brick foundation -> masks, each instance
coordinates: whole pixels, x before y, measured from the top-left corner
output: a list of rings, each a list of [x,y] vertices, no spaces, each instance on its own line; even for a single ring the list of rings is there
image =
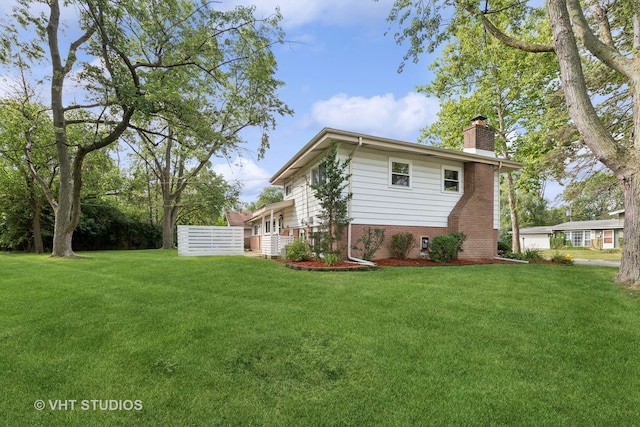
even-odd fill
[[[431,227],[409,226],[379,225],[372,225],[352,224],[352,245],[356,245],[357,240],[364,234],[364,230],[369,227],[373,229],[378,228],[384,230],[385,238],[382,246],[375,254],[373,259],[383,259],[392,257],[389,247],[392,236],[396,234],[409,232],[413,235],[416,242],[416,247],[409,252],[409,258],[417,258],[420,251],[420,243],[422,237],[429,237],[430,242],[435,236],[448,234],[447,227]],[[352,250],[352,256],[359,258],[363,252],[356,250]],[[362,247],[361,243],[357,246]]]

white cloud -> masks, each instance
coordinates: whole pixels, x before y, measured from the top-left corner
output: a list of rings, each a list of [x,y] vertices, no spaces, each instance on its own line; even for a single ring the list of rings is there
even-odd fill
[[[271,13],[279,6],[284,20],[282,25],[286,28],[297,27],[311,23],[336,24],[341,25],[366,22],[372,18],[386,18],[393,4],[393,0],[382,0],[376,1],[368,0],[263,0],[235,0],[230,2],[230,6],[255,4],[258,15]]]
[[[223,163],[213,164],[213,170],[215,173],[223,176],[228,183],[239,182],[243,185],[241,198],[245,201],[255,201],[258,195],[264,187],[269,185],[269,179],[272,175],[269,171],[257,165],[253,160],[238,156],[234,159]]]
[[[409,140],[415,139],[420,130],[435,121],[440,106],[435,98],[429,98],[411,91],[404,97],[396,99],[394,95],[389,93],[381,96],[374,96],[370,98],[358,96],[349,96],[343,93],[338,94],[327,100],[318,101],[313,105],[311,114],[306,124],[312,127],[329,127],[386,137]]]

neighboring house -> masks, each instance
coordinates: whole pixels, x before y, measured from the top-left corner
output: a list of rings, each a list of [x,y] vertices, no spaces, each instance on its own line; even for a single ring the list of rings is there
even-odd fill
[[[550,238],[564,236],[566,241],[575,247],[586,247],[598,249],[611,249],[620,247],[620,242],[622,237],[624,218],[624,210],[610,213],[615,219],[582,221],[572,221],[552,226],[547,226],[524,228],[520,229],[520,237],[523,248],[550,249]]]
[[[410,257],[417,257],[420,251],[433,237],[451,232],[464,232],[467,238],[459,257],[466,259],[490,258],[497,255],[497,242],[499,223],[499,173],[518,170],[522,165],[516,162],[496,157],[494,150],[494,130],[484,123],[484,118],[478,116],[464,133],[464,151],[450,150],[340,130],[325,128],[308,143],[271,178],[270,183],[284,188],[284,201],[268,205],[253,214],[249,222],[253,229],[251,248],[267,255],[278,255],[284,246],[297,238],[311,238],[313,232],[318,230],[320,209],[311,186],[323,178],[322,162],[331,141],[339,142],[339,156],[341,160],[351,158],[349,189],[353,195],[349,205],[349,217],[353,219],[347,230],[345,242],[348,257],[359,256],[351,248],[367,227],[384,229],[386,238],[384,246],[375,254],[377,259],[389,257],[388,243],[393,235],[402,232],[412,233],[419,247],[411,251]]]
[[[251,212],[247,212],[229,211],[224,213],[224,219],[227,223],[228,226],[237,226],[244,227],[244,244],[245,248],[250,248],[251,239],[252,233],[252,227],[246,223],[253,216]]]

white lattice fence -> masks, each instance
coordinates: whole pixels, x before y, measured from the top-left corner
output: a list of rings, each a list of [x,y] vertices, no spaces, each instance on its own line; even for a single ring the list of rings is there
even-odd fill
[[[178,251],[179,255],[188,256],[206,256],[229,255],[244,255],[244,227],[210,226],[178,226]]]

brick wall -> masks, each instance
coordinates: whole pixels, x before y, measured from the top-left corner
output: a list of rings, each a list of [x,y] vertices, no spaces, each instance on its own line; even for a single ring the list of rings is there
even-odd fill
[[[494,171],[492,165],[477,163],[466,163],[464,170],[464,193],[450,214],[448,220],[448,232],[462,232],[468,237],[459,256],[460,259],[467,259],[490,258],[497,255],[497,231],[493,227],[494,201]]]
[[[364,230],[369,227],[373,229],[378,228],[384,230],[385,234],[385,239],[383,245],[374,256],[374,259],[383,259],[392,257],[389,247],[392,236],[396,234],[409,232],[413,235],[417,246],[411,250],[409,254],[409,258],[417,258],[420,251],[420,243],[422,237],[428,237],[431,242],[434,236],[445,235],[448,231],[446,227],[429,227],[407,226],[381,225],[372,225],[352,224],[352,245],[355,245],[358,239],[364,234]],[[352,257],[360,258],[363,252],[356,250],[352,250]],[[357,245],[362,247],[361,243]]]

